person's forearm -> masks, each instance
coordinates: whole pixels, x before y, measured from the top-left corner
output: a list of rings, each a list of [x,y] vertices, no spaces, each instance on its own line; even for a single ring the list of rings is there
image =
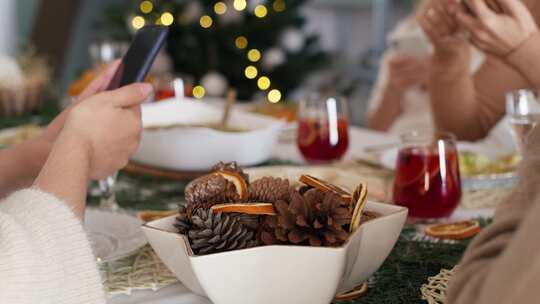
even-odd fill
[[[438,130],[448,132],[454,133],[458,138],[468,140],[475,140],[483,137],[487,134],[478,123],[477,114],[477,105],[475,93],[474,80],[470,73],[470,51],[459,55],[450,57],[434,55],[432,61],[432,66],[430,78],[429,88],[435,126]]]
[[[509,55],[506,59],[507,62],[521,73],[535,89],[540,88],[540,60],[538,60],[540,52],[540,32],[538,32],[532,36],[516,50]]]
[[[55,144],[43,168],[34,182],[34,186],[44,191],[52,194],[66,202],[76,215],[82,220],[84,213],[89,175],[89,149],[84,142],[74,136],[62,134]]]
[[[4,198],[13,191],[30,186],[43,166],[49,154],[51,147],[50,143],[40,138],[37,138],[23,143],[19,145],[9,148],[0,151],[0,176],[0,198]]]
[[[400,91],[392,88],[386,85],[382,94],[378,107],[369,113],[368,122],[369,128],[379,131],[387,132],[402,111],[401,105],[401,101],[403,97],[403,93]]]

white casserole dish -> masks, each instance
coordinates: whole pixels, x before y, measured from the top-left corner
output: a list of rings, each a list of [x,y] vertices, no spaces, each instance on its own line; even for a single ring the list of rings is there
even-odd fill
[[[146,165],[168,169],[188,171],[206,171],[219,161],[230,162],[235,161],[242,166],[250,166],[262,163],[270,158],[272,149],[285,122],[265,116],[236,110],[232,111],[229,124],[232,127],[247,130],[246,132],[225,132],[203,127],[164,128],[158,129],[152,127],[178,124],[187,125],[201,125],[219,122],[222,115],[222,109],[215,105],[197,101],[170,99],[172,100],[142,105],[142,113],[144,129],[139,147],[132,157],[135,162]]]

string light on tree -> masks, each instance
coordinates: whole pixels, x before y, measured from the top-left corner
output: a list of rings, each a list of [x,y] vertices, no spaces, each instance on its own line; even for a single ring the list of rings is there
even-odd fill
[[[196,82],[190,91],[197,98],[202,98],[224,96],[229,86],[236,88],[240,99],[252,99],[255,94],[270,102],[283,102],[288,93],[298,88],[306,77],[326,63],[327,57],[320,47],[317,35],[307,30],[302,22],[302,9],[309,0],[134,0],[135,4],[130,11],[121,12],[111,9],[105,17],[102,24],[106,36],[133,34],[139,29],[149,24],[155,23],[171,27],[166,50],[171,59],[168,66],[168,72],[184,74]],[[220,35],[225,43],[213,43],[216,38],[213,33]],[[211,54],[212,60],[206,60],[199,58],[201,54]],[[223,67],[220,62],[231,62]],[[240,79],[237,75],[240,67]]]
[[[165,12],[161,15],[160,19],[160,23],[166,26],[169,26],[173,24],[174,20],[174,16],[169,12]]]
[[[286,5],[284,0],[275,0],[272,6],[275,12],[282,12],[286,9]]]
[[[243,36],[240,36],[235,39],[235,43],[236,47],[240,49],[244,49],[247,48],[248,44],[248,42],[247,38]]]
[[[132,22],[131,23],[133,28],[137,30],[143,27],[144,27],[145,23],[146,23],[144,18],[140,16],[135,16],[132,20]]]
[[[205,95],[205,90],[203,86],[197,85],[199,86],[195,86],[192,91],[193,96],[198,99],[202,99]]]
[[[263,18],[268,15],[266,14],[268,13],[267,8],[263,5],[259,5],[255,8],[254,12],[255,16],[257,16],[259,18]]]
[[[266,90],[271,86],[271,82],[269,78],[265,76],[263,76],[258,79],[257,84],[260,90]]]
[[[249,66],[245,68],[244,75],[245,73],[246,78],[251,79],[255,79],[257,77],[258,73],[258,71],[256,67],[254,66]]]
[[[246,9],[247,5],[247,4],[246,0],[234,0],[233,5],[233,6],[237,11],[241,11]]]
[[[214,6],[214,12],[219,15],[223,15],[224,14],[227,12],[227,5],[223,2],[219,1],[221,2],[217,2]]]
[[[270,90],[267,96],[268,100],[272,103],[277,103],[281,101],[282,96],[280,91],[276,89]]]
[[[261,58],[261,52],[259,50],[255,49],[250,49],[252,50],[249,50],[247,55],[248,59],[252,62],[256,62],[260,60]]]
[[[141,12],[145,14],[148,14],[152,12],[153,8],[153,3],[150,1],[146,0],[141,2],[139,7]]]
[[[201,27],[206,28],[210,28],[212,26],[213,22],[212,18],[210,16],[206,15],[205,15],[200,18],[200,23]]]

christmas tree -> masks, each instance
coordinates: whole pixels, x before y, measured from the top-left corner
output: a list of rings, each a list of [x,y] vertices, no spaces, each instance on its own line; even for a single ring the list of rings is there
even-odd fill
[[[172,59],[175,72],[192,76],[195,82],[193,92],[196,97],[209,96],[223,96],[227,87],[236,88],[240,99],[251,99],[255,93],[265,96],[270,102],[279,102],[288,93],[299,86],[308,75],[326,64],[326,54],[319,48],[317,35],[303,32],[305,22],[300,10],[307,0],[137,0],[132,3],[129,9],[109,10],[105,30],[118,36],[119,32],[129,33],[147,24],[162,24],[170,27],[167,50]]]

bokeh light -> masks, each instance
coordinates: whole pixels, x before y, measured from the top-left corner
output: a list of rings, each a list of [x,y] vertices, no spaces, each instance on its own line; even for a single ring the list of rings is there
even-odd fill
[[[251,49],[250,51],[249,49],[248,55],[247,53],[248,59],[252,62],[256,62],[260,60],[261,58],[261,52],[259,50],[255,49]]]
[[[204,97],[206,92],[205,91],[204,87],[203,87],[199,85],[193,88],[192,93],[195,98],[200,99]]]
[[[260,90],[266,90],[270,87],[271,83],[270,79],[268,77],[264,76],[263,76],[258,79],[257,84]]]
[[[206,28],[210,28],[212,26],[213,22],[212,18],[211,17],[207,15],[203,15],[200,19],[200,23],[201,27]]]
[[[221,2],[217,2],[214,6],[214,12],[219,15],[222,15],[226,13],[227,9],[227,5],[223,2],[219,1]]]
[[[280,91],[276,89],[272,89],[274,90],[269,91],[268,96],[267,94],[268,100],[272,103],[278,103],[281,99],[282,96]]]
[[[166,26],[171,26],[174,21],[174,17],[170,12],[166,12],[162,14],[160,18],[161,24],[162,24]]]
[[[146,0],[146,1],[141,2],[140,7],[139,6],[141,12],[147,14],[151,13],[153,9],[153,3],[150,1]]]
[[[246,77],[249,79],[253,79],[257,77],[258,73],[258,71],[256,67],[254,66],[249,66],[247,67],[246,67],[244,72]]]
[[[266,16],[268,12],[266,7],[263,5],[257,5],[254,11],[255,16],[262,18]]]
[[[278,12],[282,12],[286,9],[286,5],[284,1],[285,0],[275,0],[272,6],[273,6],[274,11]]]
[[[233,5],[233,6],[237,11],[241,11],[246,9],[247,5],[247,4],[246,0],[234,0]]]
[[[235,39],[235,43],[236,47],[240,49],[244,49],[247,48],[248,44],[248,42],[247,38],[243,36],[240,36]]]
[[[131,22],[134,29],[139,29],[143,27],[144,27],[145,23],[145,19],[143,17],[139,16],[135,16],[132,20],[132,22]]]

